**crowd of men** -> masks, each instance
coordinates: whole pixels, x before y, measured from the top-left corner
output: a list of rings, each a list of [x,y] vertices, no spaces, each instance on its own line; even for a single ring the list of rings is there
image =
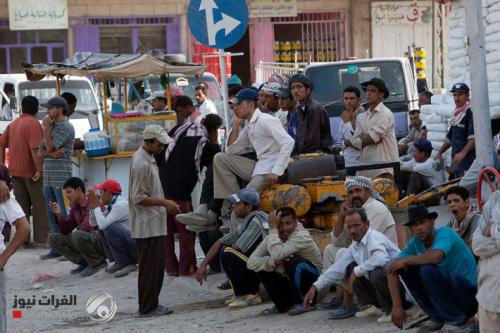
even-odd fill
[[[0,138],[0,154],[9,149],[9,168],[0,167],[0,229],[6,223],[16,225],[16,232],[6,248],[0,235],[0,269],[14,252],[30,238],[29,218],[33,217],[33,239],[38,246],[47,240],[50,251],[42,256],[43,260],[58,258],[76,264],[70,273],[88,277],[102,269],[118,278],[138,270],[138,293],[139,317],[165,316],[173,311],[158,302],[164,276],[193,276],[201,285],[210,272],[225,272],[228,282],[219,287],[232,290],[232,296],[225,302],[229,308],[236,309],[261,303],[263,288],[273,303],[262,315],[285,313],[296,315],[317,309],[331,309],[328,319],[376,317],[379,323],[392,323],[400,328],[411,319],[428,316],[418,332],[478,332],[477,314],[482,332],[494,332],[500,316],[499,297],[489,297],[485,289],[498,287],[499,275],[494,273],[500,256],[500,222],[496,213],[481,216],[471,204],[469,191],[463,186],[450,187],[444,198],[453,217],[447,227],[435,228],[436,214],[422,205],[411,206],[406,224],[414,236],[407,244],[398,244],[395,221],[384,200],[372,186],[371,177],[394,178],[392,169],[368,170],[345,179],[345,199],[332,232],[332,241],[322,253],[292,207],[282,207],[268,214],[259,209],[260,193],[265,187],[278,183],[292,156],[315,152],[333,153],[335,146],[342,151],[347,166],[360,161],[402,161],[406,194],[419,193],[440,182],[435,179],[446,149],[452,148],[452,164],[447,170],[451,178],[463,177],[474,162],[474,136],[468,86],[456,83],[452,90],[456,105],[446,142],[432,159],[433,146],[426,138],[426,126],[416,109],[410,112],[411,127],[408,136],[397,142],[395,133],[393,112],[382,102],[391,94],[382,79],[374,78],[361,84],[366,96],[366,109],[361,104],[361,91],[356,87],[347,87],[343,93],[345,108],[335,140],[331,134],[329,117],[323,106],[312,98],[313,84],[305,75],[298,74],[291,77],[275,76],[268,83],[249,88],[234,84],[230,89],[231,127],[222,146],[217,135],[222,122],[208,96],[206,84],[196,86],[196,106],[188,96],[176,95],[173,104],[179,123],[168,132],[160,125],[147,125],[142,133],[143,143],[133,156],[130,167],[127,199],[122,194],[122,187],[116,180],[108,179],[89,189],[81,179],[72,176],[72,156],[76,132],[68,120],[77,103],[70,96],[52,97],[46,104],[48,116],[40,123],[35,119],[39,101],[30,95],[22,99],[22,116],[12,122]],[[164,94],[154,94],[151,99],[155,113],[166,109]],[[198,181],[202,183],[200,200],[194,212],[191,195]],[[0,307],[5,309],[5,273],[0,270]],[[195,253],[196,235],[206,256],[198,266]],[[320,302],[333,287],[336,294],[332,300]],[[179,257],[175,252],[174,233],[179,235]],[[5,312],[0,317],[0,332],[5,331]],[[430,95],[421,94],[421,104],[429,103]],[[70,203],[69,213],[65,205],[64,196]],[[479,281],[477,270],[478,260],[481,267]]]

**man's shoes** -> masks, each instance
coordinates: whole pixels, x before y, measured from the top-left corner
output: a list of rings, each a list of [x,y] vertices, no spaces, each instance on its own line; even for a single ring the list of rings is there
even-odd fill
[[[304,306],[301,304],[296,304],[288,310],[288,315],[292,316],[297,315],[299,315],[307,312],[312,311],[316,309],[316,306],[310,306],[309,310],[306,310]]]
[[[84,277],[88,277],[93,275],[99,271],[101,269],[106,267],[107,265],[105,260],[104,259],[101,263],[96,266],[88,266],[81,272],[81,276]]]
[[[70,272],[72,275],[77,274],[81,272],[87,267],[88,267],[88,264],[85,260],[78,264],[78,267],[70,271]]]
[[[391,313],[388,313],[383,315],[377,319],[377,323],[391,323],[392,321],[392,317]]]
[[[232,296],[225,300],[224,305],[227,306],[231,303],[235,301],[236,300],[236,296],[232,295]]]
[[[380,309],[372,305],[369,305],[369,306],[359,311],[355,314],[356,318],[379,317],[384,315],[384,314]]]
[[[176,220],[181,223],[187,225],[212,225],[216,224],[217,220],[217,214],[208,209],[208,206],[205,204],[200,204],[195,211],[183,214],[176,215]]]
[[[276,314],[280,313],[279,312],[276,306],[274,304],[271,308],[263,309],[265,310],[261,311],[259,315],[266,316]]]
[[[39,258],[42,260],[54,259],[55,258],[61,257],[61,254],[56,251],[57,250],[51,249],[48,253],[40,256]]]
[[[108,266],[105,268],[105,272],[110,273],[114,273],[122,268],[122,266],[115,262],[114,264],[113,262],[113,265]]]
[[[325,302],[318,304],[318,308],[321,309],[335,309],[339,308],[342,304],[342,301],[339,300],[335,297],[333,297],[329,302]]]
[[[161,305],[158,305],[157,307],[145,313],[141,313],[140,312],[139,317],[143,318],[160,316],[167,315],[173,313],[173,310],[168,309],[168,308]]]
[[[439,331],[439,333],[479,333],[479,327],[472,317],[469,321],[463,325],[457,326],[452,325],[448,324],[444,325]]]
[[[227,306],[231,309],[238,309],[258,304],[262,302],[262,300],[258,294],[249,294],[237,297],[236,298],[236,299]]]
[[[128,275],[130,272],[137,271],[137,265],[135,264],[130,264],[116,271],[114,274],[115,277],[118,278]]]
[[[217,229],[217,225],[215,223],[213,224],[195,225],[186,225],[186,229],[190,230],[191,231],[199,233],[201,232],[215,230]]]
[[[415,332],[420,333],[432,332],[440,330],[444,325],[444,323],[440,323],[434,322],[430,320],[428,320],[424,322],[422,326],[421,325],[417,331]]]
[[[341,306],[337,309],[329,313],[329,317],[328,318],[333,320],[344,319],[349,318],[355,316],[355,315],[359,310],[358,306],[355,304],[349,305],[351,306],[346,307],[343,305]]]
[[[231,289],[231,285],[229,281],[230,280],[227,280],[218,286],[216,287],[220,290],[227,290]]]

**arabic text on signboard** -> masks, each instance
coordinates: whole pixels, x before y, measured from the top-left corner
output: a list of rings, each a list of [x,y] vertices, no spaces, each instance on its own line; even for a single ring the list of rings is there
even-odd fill
[[[68,21],[67,0],[47,0],[43,1],[37,0],[8,0],[9,16],[9,20],[10,30],[33,30],[56,29],[68,29]]]
[[[372,21],[375,25],[398,24],[415,24],[413,23],[427,24],[432,22],[432,3],[429,1],[409,1],[405,2],[386,1],[382,2],[372,2]]]
[[[248,0],[249,15],[251,18],[266,17],[278,17],[297,16],[297,0]]]

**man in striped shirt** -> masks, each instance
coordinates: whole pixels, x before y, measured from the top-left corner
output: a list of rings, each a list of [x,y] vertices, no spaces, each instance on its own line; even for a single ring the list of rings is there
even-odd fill
[[[207,266],[220,252],[220,260],[222,268],[231,283],[234,295],[227,304],[229,308],[242,308],[251,305],[261,303],[262,301],[259,295],[259,280],[255,271],[251,271],[247,267],[248,258],[267,235],[269,231],[269,227],[267,214],[257,209],[260,201],[260,197],[256,190],[251,188],[245,188],[232,195],[228,199],[233,206],[233,210],[237,218],[243,219],[236,230],[219,239],[210,249],[199,267],[195,277],[201,285],[206,278],[207,274]]]
[[[43,167],[43,188],[49,221],[49,233],[58,233],[59,229],[55,215],[51,211],[49,206],[51,202],[56,202],[61,208],[61,214],[64,220],[67,216],[64,201],[62,187],[66,180],[72,177],[72,158],[75,135],[74,129],[65,115],[68,109],[68,104],[64,98],[57,96],[48,100],[43,106],[47,108],[47,115],[42,122],[44,135],[39,150],[39,157],[44,160]],[[41,260],[59,257],[59,253],[52,248],[49,253],[41,256]]]

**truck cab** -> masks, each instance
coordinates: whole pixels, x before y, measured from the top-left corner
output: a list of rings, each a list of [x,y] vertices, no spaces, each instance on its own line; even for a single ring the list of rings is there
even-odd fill
[[[360,89],[362,105],[365,106],[366,100],[364,92],[361,88],[361,83],[369,80],[374,77],[384,80],[390,92],[390,96],[382,102],[394,113],[396,138],[400,138],[406,136],[408,132],[408,111],[418,108],[418,95],[414,69],[408,58],[374,58],[325,63],[312,64],[305,68],[304,73],[315,84],[311,97],[321,103],[326,109],[330,117],[332,135],[335,139],[340,122],[340,114],[344,110],[343,91],[347,86],[354,86]]]

